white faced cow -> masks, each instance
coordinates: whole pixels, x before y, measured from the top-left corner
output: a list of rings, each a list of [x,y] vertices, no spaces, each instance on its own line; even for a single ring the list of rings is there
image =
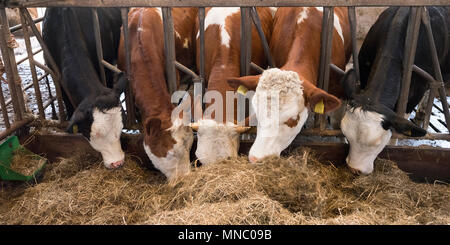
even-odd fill
[[[354,85],[356,79],[354,70],[350,70],[344,78],[344,84],[349,101],[344,118],[342,119],[341,126],[343,132],[350,144],[350,151],[346,160],[349,167],[355,172],[369,175],[374,169],[374,160],[387,144],[392,134],[392,129],[406,135],[416,137],[424,136],[426,131],[404,118],[397,116],[395,112],[399,97],[403,70],[403,60],[405,39],[408,20],[410,13],[410,8],[404,7],[391,7],[383,12],[370,30],[362,46],[359,56],[361,71],[361,93],[355,93]],[[427,7],[430,15],[434,39],[441,63],[441,68],[444,74],[449,72],[450,68],[444,61],[448,58],[449,33],[450,15],[448,8],[442,7]],[[432,75],[433,69],[429,46],[426,36],[425,29],[422,23],[420,30],[416,54],[414,63]],[[429,86],[428,81],[413,72],[406,113],[411,113],[415,106],[419,103]]]
[[[268,69],[260,76],[250,76],[238,78],[231,78],[227,81],[234,86],[243,85],[250,89],[256,89],[252,103],[258,122],[257,137],[249,152],[249,161],[254,162],[271,155],[279,156],[281,152],[289,146],[301,130],[311,111],[315,111],[316,107],[322,105],[323,113],[331,112],[342,106],[338,97],[343,97],[343,89],[339,86],[337,74],[332,73],[329,90],[330,94],[316,87],[318,77],[320,49],[322,14],[322,8],[314,8],[301,7],[297,8],[279,8],[275,14],[274,27],[270,43],[270,48],[276,64],[280,69]],[[343,70],[350,56],[351,41],[347,13],[347,8],[335,8],[334,31],[332,43],[332,54],[331,61]]]

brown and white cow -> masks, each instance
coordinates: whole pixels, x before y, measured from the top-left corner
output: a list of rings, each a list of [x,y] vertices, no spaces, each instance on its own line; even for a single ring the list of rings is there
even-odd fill
[[[344,95],[337,78],[337,74],[332,73],[329,88],[330,94],[316,87],[318,76],[320,57],[323,8],[313,7],[297,7],[293,8],[278,8],[274,18],[274,25],[270,44],[271,52],[278,68],[266,70],[261,76],[250,76],[239,78],[231,78],[227,81],[235,87],[239,85],[244,85],[250,89],[256,89],[252,102],[258,121],[257,137],[249,153],[249,158],[252,163],[269,155],[280,155],[281,151],[288,147],[302,128],[309,114],[309,110],[313,111],[317,104],[323,102],[323,112],[327,113],[335,110],[342,105],[338,98]],[[331,62],[344,70],[350,55],[351,40],[347,14],[347,8],[335,8]],[[278,101],[278,108],[269,115],[268,102]]]
[[[237,118],[235,98],[227,98],[226,91],[235,91],[234,87],[230,86],[227,82],[227,77],[240,75],[240,55],[241,49],[240,45],[241,35],[241,17],[240,8],[235,7],[223,8],[206,8],[205,27],[205,69],[207,85],[207,94],[212,92],[222,99],[222,104],[214,98],[210,101],[205,97],[206,109],[202,119],[198,121],[198,142],[196,151],[196,155],[202,164],[210,164],[229,157],[236,157],[238,152],[239,144],[239,136],[242,132],[237,125]],[[252,62],[264,67],[266,63],[263,47],[255,27],[252,27]],[[256,8],[261,20],[262,27],[267,39],[269,39],[271,31],[273,18],[269,8]],[[197,63],[199,68],[199,37],[197,33]],[[227,110],[227,104],[233,105],[235,109],[234,112]],[[223,108],[216,108],[217,105]],[[218,112],[222,109],[222,113]],[[219,110],[216,111],[213,107]]]
[[[188,173],[190,168],[189,152],[193,141],[193,134],[191,128],[182,124],[182,119],[171,120],[172,111],[176,108],[171,102],[171,96],[166,85],[164,62],[164,40],[161,8],[135,8],[129,14],[129,32],[131,51],[131,77],[130,81],[137,106],[141,113],[144,136],[144,149],[155,167],[169,178],[173,178]],[[192,67],[195,62],[195,57],[193,41],[197,8],[173,8],[172,12],[175,32],[177,59],[188,67]],[[119,64],[123,69],[125,62],[125,57],[122,38],[119,50]]]

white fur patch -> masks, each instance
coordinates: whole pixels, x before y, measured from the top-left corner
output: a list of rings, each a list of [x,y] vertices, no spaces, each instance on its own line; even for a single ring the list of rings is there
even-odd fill
[[[123,126],[122,119],[122,111],[121,107],[117,107],[110,109],[103,112],[94,107],[93,114],[93,122],[91,126],[90,139],[89,141],[91,145],[95,150],[99,151],[102,155],[105,166],[109,168],[111,164],[115,162],[124,160],[124,153],[122,150],[120,142],[120,137]]]
[[[299,14],[297,18],[297,24],[299,24],[303,22],[308,16],[308,8],[303,8],[303,9]]]
[[[176,142],[172,149],[168,151],[166,157],[158,157],[153,154],[149,146],[144,143],[144,147],[145,151],[149,157],[155,167],[161,171],[168,179],[172,179],[180,176],[188,174],[190,171],[190,159],[189,155],[190,151],[193,141],[193,137],[192,130],[188,127],[184,126],[181,119],[176,119],[178,120],[174,121],[172,127],[168,129],[170,131],[173,138]]]
[[[162,13],[162,11],[160,7],[156,7],[155,9],[156,11],[159,15],[161,19],[162,20],[163,20]]]
[[[344,41],[344,38],[342,28],[341,26],[339,17],[335,14],[334,15],[334,27],[338,33],[342,41]],[[315,7],[318,11],[323,12],[323,7]]]
[[[230,36],[225,27],[227,17],[232,16],[232,15],[240,12],[240,8],[238,7],[214,7],[209,10],[206,16],[205,21],[205,30],[211,25],[219,25],[219,27],[221,34],[221,44],[226,46],[228,49],[230,45]],[[197,34],[197,38],[199,38],[199,31]]]
[[[187,38],[184,39],[183,48],[188,49],[189,47],[189,39]]]
[[[277,7],[271,7],[269,8],[271,13],[272,17],[274,17],[278,9]]]
[[[370,174],[373,170],[373,163],[377,156],[383,149],[389,141],[392,134],[390,130],[384,130],[381,123],[384,120],[384,116],[378,113],[370,111],[365,111],[359,108],[347,110],[341,123],[341,128],[343,133],[349,142],[350,144],[350,151],[346,160],[348,165],[354,169],[361,171],[364,174]]]
[[[288,71],[284,71],[274,68],[265,71],[260,79],[254,96],[252,100],[252,104],[258,120],[257,137],[249,152],[249,157],[260,159],[272,155],[279,156],[282,151],[289,146],[301,130],[308,116],[308,110],[305,105],[303,94],[302,82],[296,72]],[[298,120],[297,125],[292,127],[286,124],[289,119]]]
[[[196,155],[202,164],[210,164],[218,162],[225,159],[229,157],[237,157],[238,150],[239,146],[239,134],[235,131],[234,127],[237,126],[234,123],[228,122],[225,124],[216,122],[215,120],[207,119],[203,120],[198,120],[199,127],[197,133],[198,142],[197,144]]]
[[[302,88],[303,81],[299,77],[297,73],[292,71],[284,71],[277,68],[273,68],[271,69],[265,70],[260,78],[256,90],[256,94],[259,91],[278,91],[283,94],[292,93],[296,94],[298,96],[303,96],[303,86]]]

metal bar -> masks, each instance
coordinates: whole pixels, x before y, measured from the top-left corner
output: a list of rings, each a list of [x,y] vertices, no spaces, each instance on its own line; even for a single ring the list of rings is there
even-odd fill
[[[129,8],[121,8],[122,25],[122,29],[124,38],[124,43],[126,67],[128,81],[131,81],[132,77],[131,61],[130,46],[129,37],[128,18]],[[132,128],[136,121],[135,106],[134,98],[132,91],[131,83],[129,83],[125,91],[126,109],[126,116],[127,116],[126,120],[127,128]]]
[[[17,60],[17,65],[19,65],[24,62],[28,60],[29,59],[28,56],[24,58],[18,61]],[[33,55],[35,55],[40,52],[43,51],[41,48],[35,51],[33,51]]]
[[[6,14],[6,10],[4,8],[0,8],[1,26],[0,24],[1,32],[0,41],[2,54],[10,92],[12,102],[16,121],[21,121],[23,118],[23,114],[25,110],[23,95],[21,89],[21,81],[17,70],[17,66],[15,62],[14,49],[7,44],[12,41],[8,26],[8,22]]]
[[[430,74],[419,67],[415,65],[413,65],[412,70],[419,75],[426,79],[428,82],[433,83],[437,83],[437,82],[431,74],[430,76]]]
[[[357,87],[359,91],[360,85],[360,74],[359,61],[357,43],[357,39],[356,34],[357,28],[356,11],[355,7],[348,7],[348,15],[350,27],[352,44],[352,48],[353,66],[356,72],[357,84],[358,82]]]
[[[93,23],[94,35],[96,46],[96,50],[97,54],[98,64],[100,75],[101,80],[104,86],[107,87],[107,83],[106,78],[104,67],[102,63],[103,59],[103,55],[102,44],[99,21],[98,17],[98,13],[96,8],[91,8],[92,13]]]
[[[23,28],[22,24],[18,24],[18,25],[11,27],[10,28],[10,32],[13,33],[17,31],[22,29]],[[44,17],[40,17],[40,18],[33,19],[33,21],[35,24],[40,22],[43,21]]]
[[[251,68],[252,68],[258,72],[261,73],[265,72],[264,71],[264,69],[256,64],[252,62],[250,64]]]
[[[448,5],[448,0],[365,0],[283,0],[267,0],[263,1],[259,0],[216,0],[212,1],[208,0],[180,0],[174,1],[158,0],[77,0],[11,0],[7,1],[3,1],[0,6],[13,7],[106,7],[104,6],[113,7],[202,7],[250,7],[254,6],[261,7],[288,7],[307,6],[316,7],[332,5],[337,7],[342,6],[374,7],[383,6],[443,6]]]
[[[330,65],[329,65],[331,69],[332,70],[338,74],[339,75],[343,77],[345,75],[345,71],[344,71],[340,68],[335,65],[336,64],[330,63]]]
[[[38,108],[38,112],[40,119],[45,119],[45,113],[44,111],[42,97],[39,85],[39,82],[36,71],[36,68],[33,61],[34,61],[34,57],[32,52],[32,48],[30,38],[30,31],[28,26],[27,26],[25,18],[23,12],[28,10],[24,8],[20,8],[20,16],[23,27],[23,33],[27,52],[30,63],[29,61],[30,70],[34,87],[36,100]]]
[[[188,68],[177,61],[173,62],[175,63],[176,68],[191,76],[194,80],[197,80],[201,78],[194,72]]]
[[[11,126],[11,127],[5,130],[0,133],[0,140],[2,140],[7,137],[11,134],[17,130],[21,128],[29,123],[35,119],[33,118],[27,118],[22,120],[14,122]]]
[[[101,60],[102,67],[103,66],[107,68],[115,73],[119,74],[123,72],[115,66],[111,64],[104,60]]]
[[[444,112],[445,117],[447,125],[447,129],[448,129],[450,133],[450,116],[449,107],[447,101],[447,97],[445,93],[445,85],[443,81],[443,77],[441,72],[437,50],[435,44],[431,26],[430,21],[430,17],[427,9],[424,6],[422,16],[422,22],[424,23],[429,43],[430,43],[430,51],[432,56],[433,66],[436,79],[437,77],[438,85],[437,90],[438,90]],[[434,99],[433,92],[430,92],[430,96]]]
[[[331,137],[345,137],[342,132],[341,130],[332,129],[328,129],[322,130],[315,128],[317,129],[306,129],[301,131],[299,135],[306,136],[312,136]],[[408,139],[425,140],[423,139],[430,140],[450,140],[450,136],[449,134],[445,134],[439,133],[438,134],[430,133],[422,137],[415,137],[403,135],[393,131],[391,139]]]
[[[162,8],[163,21],[164,29],[164,43],[165,63],[167,83],[168,90],[170,94],[174,93],[177,88],[177,80],[176,69],[174,61],[176,61],[175,44],[175,40],[174,27],[172,15],[172,8]]]
[[[251,14],[253,22],[258,32],[260,38],[263,45],[264,50],[269,67],[275,67],[275,64],[272,56],[270,50],[269,45],[263,30],[262,27],[260,19],[256,9],[256,7],[252,7],[251,10]]]
[[[5,102],[5,99],[3,93],[3,89],[1,85],[0,86],[0,104],[2,112],[4,122],[7,129],[10,128],[10,124],[9,117],[7,110],[7,106]]]
[[[318,86],[316,87],[323,89],[324,91],[328,91],[329,82],[330,74],[330,69],[332,46],[332,41],[334,29],[334,7],[324,7],[322,22],[321,39],[321,49],[319,70],[318,81]],[[326,123],[326,116],[317,114],[315,117],[315,128],[319,127],[321,130],[325,129]]]
[[[56,99],[53,97],[51,98],[47,101],[45,102],[43,108],[44,106],[44,109],[48,108]]]
[[[245,76],[250,74],[251,52],[252,47],[251,42],[252,44],[252,26],[250,21],[250,15],[251,9],[249,8],[241,8],[241,38],[240,53],[241,57],[240,60],[240,74],[241,76]]]
[[[404,54],[403,63],[403,70],[400,95],[398,99],[396,111],[398,116],[403,117],[406,111],[411,81],[411,78],[417,46],[418,37],[420,29],[420,24],[422,8],[420,7],[410,7],[410,13],[408,23],[407,32],[405,40]]]
[[[53,96],[51,90],[49,81],[48,76],[50,74],[45,73],[47,74],[42,77],[45,77],[45,81],[48,91],[50,99],[52,99],[52,104],[51,102],[52,108],[52,119],[57,119],[55,103],[53,102],[57,99],[54,97]]]
[[[34,34],[41,46],[44,52],[44,55],[49,63],[52,73],[53,80],[57,96],[60,120],[61,122],[65,120],[66,115],[64,110],[64,106],[62,98],[62,89],[64,89],[69,100],[75,109],[76,106],[68,90],[61,81],[61,74],[52,56],[52,55],[35,25],[29,25],[31,28]],[[32,16],[27,12],[25,12],[25,17],[28,23],[32,23]],[[36,62],[35,65],[38,66]]]

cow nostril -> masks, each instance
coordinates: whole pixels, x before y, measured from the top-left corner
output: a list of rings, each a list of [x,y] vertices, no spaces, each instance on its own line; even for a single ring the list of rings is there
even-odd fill
[[[256,163],[258,160],[259,159],[255,157],[250,155],[249,157],[249,161],[252,163]]]
[[[110,168],[113,169],[114,169],[118,168],[122,166],[124,162],[124,160],[119,160],[121,161],[117,161],[110,164]]]

